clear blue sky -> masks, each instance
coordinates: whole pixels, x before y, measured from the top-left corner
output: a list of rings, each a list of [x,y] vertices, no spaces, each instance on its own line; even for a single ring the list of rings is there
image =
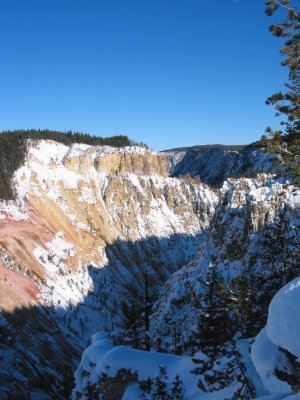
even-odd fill
[[[247,143],[258,139],[268,125],[279,127],[279,121],[274,116],[274,109],[265,105],[265,98],[282,88],[288,72],[280,66],[279,41],[267,31],[271,21],[264,13],[264,0],[18,0],[0,0],[0,130],[24,128],[45,128],[61,130],[69,129],[104,136],[124,134],[136,140],[145,142],[157,150],[181,146],[212,143],[236,144]]]

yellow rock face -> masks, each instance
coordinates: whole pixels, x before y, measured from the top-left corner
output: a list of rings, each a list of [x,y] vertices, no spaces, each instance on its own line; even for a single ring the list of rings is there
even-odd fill
[[[115,153],[95,158],[95,167],[98,172],[105,172],[109,173],[114,172],[124,173],[128,172],[139,176],[144,175],[159,175],[164,177],[168,176],[168,172],[167,163],[164,155],[157,154],[145,156],[141,155],[129,154],[122,154]]]
[[[88,173],[93,168],[95,168],[97,172],[116,173],[131,173],[139,176],[146,175],[148,176],[153,175],[157,175],[165,177],[168,176],[168,167],[165,155],[145,151],[144,154],[136,154],[122,151],[103,154],[97,154],[96,150],[92,148],[86,151],[85,153],[76,155],[69,154],[64,158],[63,163],[66,168],[77,173],[84,174]]]

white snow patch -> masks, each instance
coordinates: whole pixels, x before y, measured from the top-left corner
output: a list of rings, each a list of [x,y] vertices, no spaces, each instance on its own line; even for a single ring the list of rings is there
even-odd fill
[[[27,221],[29,217],[27,211],[29,210],[24,206],[18,205],[12,201],[1,201],[0,204],[0,220],[8,218],[8,219],[12,219],[16,221],[26,220]]]
[[[79,202],[84,202],[90,205],[95,205],[96,203],[96,199],[94,194],[90,187],[89,188],[85,186],[82,190],[81,194],[82,194],[78,199]]]
[[[47,243],[46,245],[50,251],[51,251],[56,254],[56,255],[62,259],[66,259],[75,255],[74,247],[76,247],[63,239],[63,232],[58,232],[52,240],[52,241]]]
[[[46,165],[52,162],[61,162],[67,153],[69,149],[69,147],[57,142],[50,140],[42,140],[38,141],[33,141],[34,144],[30,146],[28,156],[32,156],[38,160],[41,163]]]
[[[296,208],[300,208],[300,191],[299,189],[295,189],[290,193],[289,194],[289,202],[291,206]]]
[[[75,143],[75,144],[72,145],[68,152],[67,156],[79,156],[88,151],[94,149],[94,146],[91,146],[91,145]]]
[[[75,227],[76,225],[76,229],[77,231],[82,230],[87,232],[91,232],[91,228],[88,225],[81,221],[77,221]]]

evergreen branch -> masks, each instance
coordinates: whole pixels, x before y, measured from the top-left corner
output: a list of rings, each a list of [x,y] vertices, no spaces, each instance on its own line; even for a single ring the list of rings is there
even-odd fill
[[[289,6],[284,4],[280,1],[278,0],[274,0],[276,4],[280,6],[281,7],[285,8],[290,11],[291,11],[291,7],[289,7]]]
[[[284,4],[282,1],[276,0],[273,1],[280,7],[287,9],[289,11],[294,11],[294,10],[298,12],[299,10],[299,8],[295,7],[290,7],[288,4],[290,3]]]

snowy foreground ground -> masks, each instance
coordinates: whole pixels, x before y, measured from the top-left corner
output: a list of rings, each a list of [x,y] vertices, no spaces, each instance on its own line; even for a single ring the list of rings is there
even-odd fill
[[[296,278],[281,289],[274,297],[270,305],[267,326],[260,332],[251,348],[251,357],[245,355],[243,360],[246,365],[248,375],[256,387],[257,399],[262,400],[300,399],[300,394],[292,394],[292,389],[287,383],[278,379],[275,375],[275,369],[292,374],[293,372],[288,357],[279,348],[285,349],[299,360],[300,356],[300,278]],[[219,392],[209,393],[200,392],[197,384],[199,377],[191,373],[195,365],[190,357],[171,355],[137,350],[123,346],[114,347],[102,331],[93,336],[91,345],[84,351],[81,362],[75,374],[76,386],[73,392],[73,399],[78,398],[78,392],[82,394],[82,399],[87,399],[84,394],[89,385],[98,384],[104,374],[114,378],[119,370],[125,369],[137,374],[139,381],[146,381],[149,377],[153,380],[158,376],[161,365],[166,369],[168,378],[167,387],[175,380],[176,374],[181,378],[185,399],[192,400],[220,400],[231,399],[235,388],[226,388]],[[129,385],[123,396],[123,400],[139,400],[142,393],[138,384],[134,383]],[[243,340],[238,347],[241,353],[243,350]],[[197,359],[202,355],[197,353]]]

